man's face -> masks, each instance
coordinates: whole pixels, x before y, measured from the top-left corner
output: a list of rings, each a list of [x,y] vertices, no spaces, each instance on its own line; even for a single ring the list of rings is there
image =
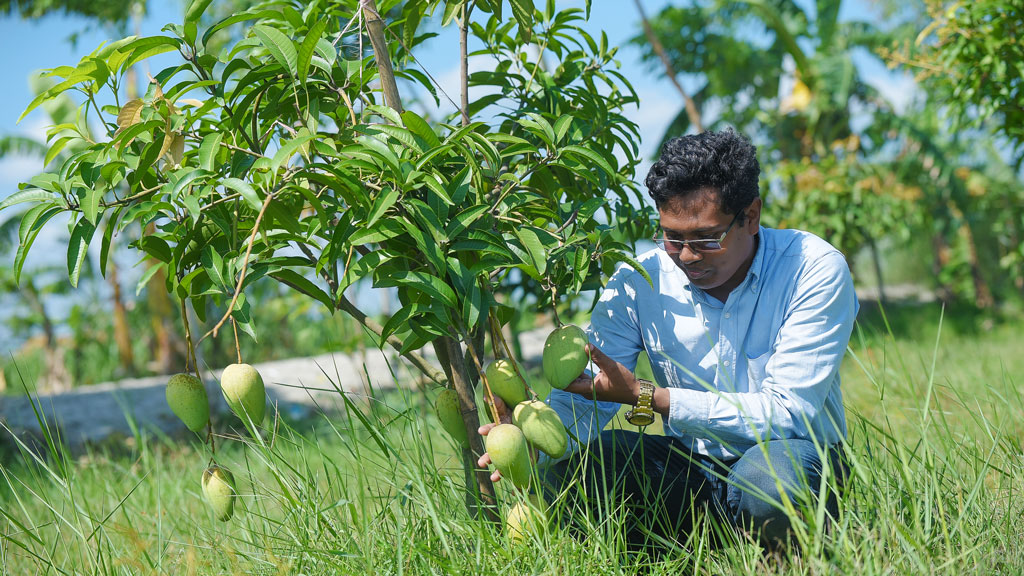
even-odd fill
[[[729,229],[727,236],[721,241],[721,250],[705,252],[695,251],[690,245],[682,246],[666,242],[666,251],[678,267],[682,269],[692,283],[723,302],[729,293],[742,282],[752,262],[756,248],[756,236],[759,230],[761,201],[758,197],[743,212],[739,220],[729,227],[735,216],[721,211],[718,190],[708,188],[693,193],[688,196],[674,199],[659,210],[661,227],[667,240],[719,239]]]

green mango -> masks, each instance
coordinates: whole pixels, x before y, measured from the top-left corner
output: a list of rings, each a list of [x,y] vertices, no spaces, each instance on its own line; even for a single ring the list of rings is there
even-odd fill
[[[543,350],[542,363],[543,373],[546,379],[552,387],[563,390],[574,380],[582,374],[588,362],[589,358],[585,348],[588,342],[587,334],[580,328],[574,325],[563,325],[550,333],[546,339]]]
[[[461,412],[458,395],[455,390],[445,388],[437,397],[434,404],[435,412],[443,428],[455,441],[461,445],[468,445],[468,438]]]
[[[539,537],[545,534],[547,525],[546,505],[540,495],[532,494],[526,499],[520,501],[513,505],[506,516],[505,525],[505,535],[515,543],[519,544],[528,540],[531,535]]]
[[[227,521],[232,517],[235,498],[237,498],[237,493],[233,476],[229,470],[216,464],[205,470],[202,477],[202,490],[204,497],[218,519],[222,521]]]
[[[254,425],[258,426],[262,423],[265,413],[266,402],[264,382],[258,371],[249,364],[231,364],[224,369],[221,376],[221,387],[223,395],[229,407],[244,423],[250,418]]]
[[[179,417],[192,432],[199,432],[208,424],[210,415],[208,396],[204,385],[196,376],[185,373],[172,375],[166,386],[165,393],[166,400],[173,413]]]
[[[567,448],[568,437],[566,429],[556,412],[544,402],[527,400],[516,405],[513,412],[513,421],[522,431],[529,443],[552,458],[559,458],[563,456]]]
[[[532,473],[532,463],[526,438],[518,427],[512,424],[499,424],[490,430],[486,437],[486,449],[494,465],[505,479],[510,480],[515,487],[526,488],[529,484]]]
[[[517,373],[512,363],[505,359],[497,359],[488,364],[485,370],[485,377],[492,392],[503,400],[507,406],[511,407],[527,399],[527,395],[524,381]]]

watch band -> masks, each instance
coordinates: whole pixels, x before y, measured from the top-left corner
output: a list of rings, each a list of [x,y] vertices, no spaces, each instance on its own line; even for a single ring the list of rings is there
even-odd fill
[[[643,427],[654,423],[653,397],[655,386],[653,382],[646,380],[638,380],[640,387],[640,391],[637,400],[632,409],[626,413],[625,418],[630,424]]]

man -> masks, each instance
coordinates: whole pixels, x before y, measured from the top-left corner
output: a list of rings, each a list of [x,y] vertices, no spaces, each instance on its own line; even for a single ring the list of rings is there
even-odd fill
[[[623,505],[630,518],[630,543],[685,539],[696,515],[706,510],[724,522],[771,542],[786,538],[793,517],[812,503],[825,475],[834,477],[842,468],[839,455],[846,428],[838,370],[851,333],[858,307],[848,267],[842,254],[826,242],[805,232],[760,227],[759,167],[752,144],[731,129],[668,140],[645,181],[659,214],[658,248],[638,257],[654,285],[632,268],[622,267],[612,276],[592,314],[588,349],[599,373],[593,378],[583,374],[564,391],[554,390],[548,401],[581,445],[570,440],[570,456],[550,465],[551,494],[596,491]],[[649,424],[658,413],[664,421],[665,437],[604,428],[624,404],[632,407],[628,419],[639,425]],[[633,374],[640,351],[647,351],[657,386],[637,379]]]

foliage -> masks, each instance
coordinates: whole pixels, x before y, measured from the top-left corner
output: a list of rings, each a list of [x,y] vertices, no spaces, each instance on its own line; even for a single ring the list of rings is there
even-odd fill
[[[943,102],[955,123],[952,131],[958,131],[959,127],[987,123],[998,134],[1006,138],[1013,148],[1013,163],[1018,170],[1024,162],[1024,69],[1019,65],[1024,59],[1024,48],[1018,40],[1024,31],[1024,6],[1014,0],[924,0],[931,21],[918,35],[915,42],[906,41],[885,53],[893,64],[905,64],[917,70],[917,78],[937,100]]]
[[[76,14],[95,19],[105,23],[114,23],[123,22],[131,13],[133,6],[140,3],[139,0],[104,0],[99,2],[87,0],[0,0],[0,15],[15,12],[19,13],[23,18],[37,19],[52,13]]]
[[[770,214],[766,214],[767,222],[784,228],[800,227],[827,239],[846,255],[856,254],[861,248],[880,239],[903,234],[895,239],[905,241],[909,238],[911,228],[921,216],[910,207],[922,196],[920,188],[907,186],[898,180],[896,174],[885,166],[859,162],[855,151],[838,147],[834,154],[812,163],[806,156],[798,162],[785,160],[775,165],[774,174],[785,192],[775,200]]]
[[[381,335],[399,334],[410,351],[442,335],[463,336],[502,306],[494,301],[491,290],[514,271],[569,294],[596,282],[600,271],[589,263],[629,260],[628,250],[596,216],[614,214],[603,197],[608,190],[625,207],[636,193],[626,176],[635,167],[635,128],[617,112],[635,99],[613,67],[614,50],[579,31],[580,10],[527,12],[526,25],[491,14],[471,30],[498,60],[497,74],[477,73],[474,82],[500,84],[503,93],[474,102],[469,111],[474,117],[489,108],[500,123],[432,127],[416,112],[380,107],[371,86],[377,75],[371,60],[354,51],[359,44],[356,8],[346,3],[272,2],[222,20],[199,35],[196,14],[182,26],[169,25],[170,36],[126,39],[100,48],[77,64],[47,72],[61,82],[35,100],[27,111],[72,89],[84,94],[83,115],[95,115],[108,130],[109,140],[92,143],[82,134],[51,143],[51,151],[75,142],[88,144],[53,173],[37,176],[0,207],[31,201],[32,209],[22,220],[21,244],[14,266],[18,276],[39,227],[61,212],[71,215],[68,273],[75,284],[89,243],[102,243],[101,270],[118,232],[133,222],[156,223],[156,233],[140,238],[135,247],[156,259],[142,281],[161,269],[168,271],[168,290],[190,301],[204,322],[207,301],[228,302],[238,326],[255,337],[254,307],[244,292],[257,278],[273,278],[336,311],[347,287],[367,276],[379,287],[397,286],[404,304]],[[121,103],[117,96],[124,71],[145,58],[177,50],[184,62],[158,72],[145,98]],[[203,46],[223,28],[240,21],[252,24],[247,35],[222,55],[208,54]],[[413,2],[391,26],[412,44],[392,49],[397,55],[415,47],[417,39],[406,29],[438,4]],[[528,52],[531,42],[557,54],[563,65],[548,74]],[[397,74],[430,87],[427,77],[409,67]],[[117,104],[100,108],[96,96],[107,89]]]

